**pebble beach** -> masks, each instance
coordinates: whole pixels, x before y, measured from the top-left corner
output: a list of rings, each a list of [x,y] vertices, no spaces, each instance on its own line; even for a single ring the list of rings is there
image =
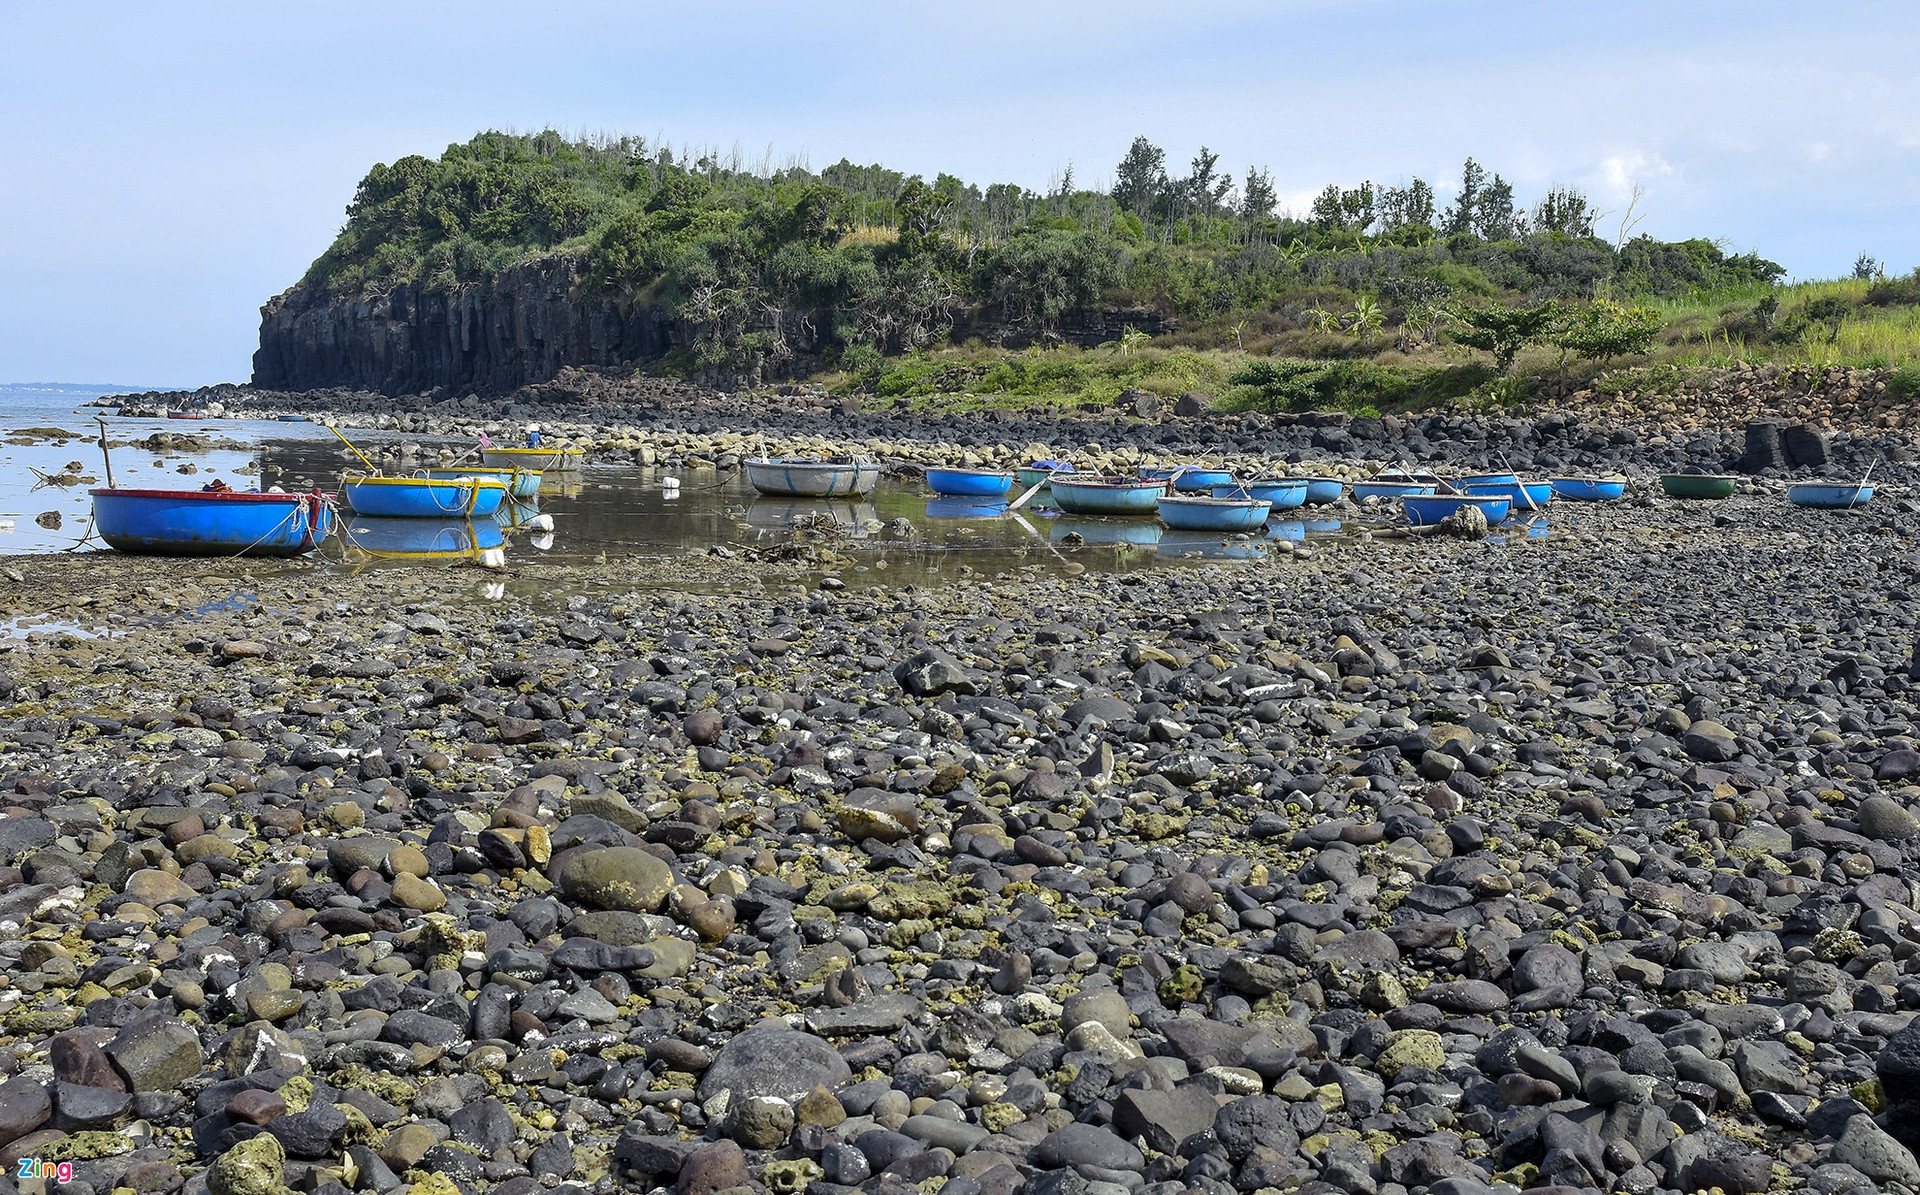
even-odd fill
[[[1775,471],[1713,505],[1637,496],[1539,542],[1374,537],[1242,564],[1064,576],[1033,569],[922,586],[854,572],[827,554],[516,563],[504,586],[473,570],[324,571],[298,562],[175,562],[99,554],[7,558],[0,617],[56,619],[0,654],[0,1134],[8,1157],[75,1164],[60,1192],[614,1192],[810,1195],[1481,1195],[1486,1192],[1920,1191],[1920,779],[1913,502],[1896,492],[1858,512],[1794,511]],[[1618,435],[1560,419],[1559,432],[1453,440],[1461,466],[1660,468],[1739,454],[1740,432]],[[1357,474],[1434,448],[1365,452],[1374,429],[1237,422],[1229,452],[1304,455]],[[939,441],[896,421],[892,458],[1070,448],[1069,427],[951,423]],[[709,461],[789,436],[777,417],[743,435],[684,415],[637,431],[619,452]],[[1147,423],[1100,443],[1116,466],[1224,433]],[[1833,466],[1908,481],[1883,432],[1833,439]],[[599,413],[540,421],[562,439],[610,435]],[[460,433],[457,413],[402,428]]]

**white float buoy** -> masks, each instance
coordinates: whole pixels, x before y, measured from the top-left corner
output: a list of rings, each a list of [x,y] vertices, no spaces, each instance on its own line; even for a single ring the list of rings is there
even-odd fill
[[[534,548],[543,552],[549,550],[553,546],[555,537],[550,532],[533,535],[529,541]]]
[[[484,567],[490,569],[503,569],[506,563],[504,550],[500,548],[490,548],[483,551],[480,556],[480,564]]]
[[[525,525],[527,529],[542,532],[551,532],[554,528],[554,523],[551,515],[543,513],[534,516]]]

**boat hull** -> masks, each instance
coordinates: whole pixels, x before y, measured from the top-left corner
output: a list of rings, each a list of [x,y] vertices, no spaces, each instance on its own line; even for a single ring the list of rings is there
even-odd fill
[[[1793,505],[1816,509],[1848,509],[1864,506],[1872,500],[1873,486],[1848,483],[1795,483],[1788,486],[1787,497]]]
[[[1212,487],[1211,492],[1214,498],[1250,498],[1268,501],[1273,510],[1293,509],[1305,504],[1309,487],[1307,482],[1295,480],[1255,481]]]
[[[1735,489],[1736,479],[1729,476],[1717,475],[1670,474],[1662,476],[1660,480],[1663,491],[1670,497],[1685,499],[1722,499],[1731,497]]]
[[[1456,479],[1453,484],[1462,489],[1467,489],[1477,486],[1511,486],[1519,483],[1519,475],[1512,473],[1492,473],[1479,475],[1468,475]]]
[[[1547,482],[1515,482],[1511,483],[1475,483],[1466,485],[1464,489],[1469,494],[1477,496],[1507,496],[1512,510],[1521,511],[1537,511],[1545,508],[1552,496],[1552,485]]]
[[[1628,483],[1625,478],[1552,478],[1549,483],[1555,496],[1575,501],[1611,501],[1624,497]]]
[[[1215,486],[1232,485],[1233,479],[1230,470],[1175,466],[1167,467],[1141,468],[1140,475],[1144,480],[1169,482],[1172,490],[1182,493],[1207,493]]]
[[[880,466],[869,463],[845,463],[757,458],[744,462],[749,483],[761,494],[779,497],[865,497],[876,487],[880,476]]]
[[[1166,484],[1160,481],[1143,481],[1075,480],[1066,476],[1056,476],[1051,483],[1052,498],[1055,505],[1065,513],[1104,515],[1142,515],[1154,513],[1159,498],[1166,493]]]
[[[1360,503],[1374,498],[1387,500],[1412,496],[1432,495],[1436,488],[1436,483],[1408,481],[1404,482],[1367,481],[1354,483],[1352,489],[1354,500]]]
[[[1072,473],[1073,467],[1069,462],[1054,460],[1036,461],[1018,470],[1017,485],[1022,494],[1041,485],[1055,475],[1061,473]]]
[[[537,471],[562,471],[579,469],[584,459],[584,452],[576,448],[561,448],[491,447],[480,450],[482,463],[491,467],[519,468]]]
[[[373,517],[438,519],[461,518],[487,518],[498,510],[506,496],[506,487],[496,479],[468,475],[464,480],[438,480],[427,478],[380,478],[350,477],[342,480],[340,491],[343,500],[354,513]]]
[[[1272,504],[1266,500],[1183,496],[1170,495],[1161,498],[1157,504],[1160,517],[1170,528],[1178,530],[1237,533],[1251,531],[1262,527],[1270,514]]]
[[[1306,488],[1305,503],[1311,505],[1325,505],[1338,502],[1345,491],[1345,482],[1334,478],[1305,478]]]
[[[1013,472],[967,469],[943,469],[929,468],[926,472],[927,483],[936,494],[953,497],[1004,497],[1015,481]]]
[[[1478,506],[1485,516],[1489,525],[1501,522],[1511,513],[1511,500],[1503,495],[1410,495],[1402,499],[1409,522],[1416,526],[1434,525],[1466,506]]]
[[[431,480],[456,480],[463,477],[488,477],[501,482],[507,489],[507,496],[510,500],[527,501],[535,499],[539,492],[543,475],[539,470],[501,467],[462,470],[458,469],[427,469],[423,475]]]
[[[336,520],[333,510],[319,494],[265,494],[237,491],[175,491],[93,488],[94,531],[112,548],[127,553],[196,556],[298,556],[313,551],[333,532]]]

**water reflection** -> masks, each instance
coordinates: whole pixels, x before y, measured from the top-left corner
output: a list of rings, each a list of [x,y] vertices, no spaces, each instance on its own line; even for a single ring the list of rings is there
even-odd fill
[[[864,501],[815,499],[811,500],[761,499],[752,502],[746,509],[745,523],[765,539],[768,533],[787,533],[797,531],[836,531],[857,539],[866,538],[876,531],[881,520],[873,503]]]
[[[1071,542],[1068,537],[1077,535],[1080,542],[1091,544],[1124,544],[1142,546],[1156,545],[1167,531],[1159,522],[1116,520],[1069,516],[1061,516],[1050,525],[1048,538],[1053,543]]]
[[[1007,513],[1009,504],[1007,499],[949,496],[934,496],[927,501],[924,512],[927,519],[972,519],[997,518]]]
[[[504,550],[506,535],[500,523],[491,518],[469,521],[355,516],[345,525],[340,538],[348,563],[388,561],[417,562],[455,562],[474,559],[486,564],[486,553]]]

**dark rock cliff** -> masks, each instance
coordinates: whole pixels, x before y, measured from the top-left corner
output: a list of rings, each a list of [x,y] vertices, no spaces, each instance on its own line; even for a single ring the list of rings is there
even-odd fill
[[[623,314],[610,298],[574,298],[578,263],[566,257],[552,257],[511,267],[489,284],[446,294],[403,285],[379,297],[342,296],[298,285],[263,306],[260,343],[253,362],[253,385],[287,391],[347,386],[395,395],[450,389],[498,394],[550,378],[566,365],[627,366],[655,360],[671,348],[671,323],[659,309],[637,306]]]
[[[564,366],[629,367],[651,363],[685,340],[684,329],[659,307],[638,304],[624,312],[611,298],[579,296],[580,262],[558,255],[514,266],[487,285],[446,293],[403,284],[380,296],[341,295],[299,285],[270,300],[262,309],[260,345],[254,356],[252,384],[260,389],[294,391],[340,388],[396,395],[459,390],[491,397],[552,379]],[[1060,340],[1086,347],[1117,339],[1128,326],[1155,336],[1175,329],[1178,323],[1148,308],[1086,308],[1065,313],[1054,335]],[[953,338],[975,337],[1017,349],[1035,340],[1031,332],[1009,327],[980,312],[960,313]],[[822,345],[795,345],[802,354],[817,353]],[[813,321],[815,328],[831,324],[824,316]]]

